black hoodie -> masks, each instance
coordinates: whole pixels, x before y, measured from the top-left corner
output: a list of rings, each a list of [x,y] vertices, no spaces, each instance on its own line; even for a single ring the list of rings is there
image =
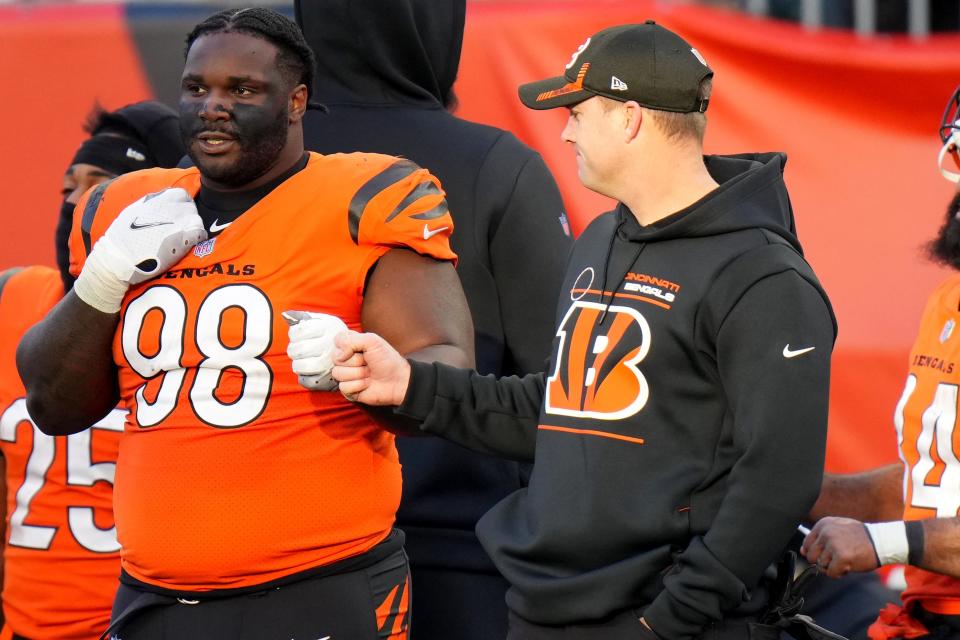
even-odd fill
[[[424,421],[423,428],[481,451],[536,456],[529,487],[502,501],[477,524],[480,539],[512,586],[507,603],[521,617],[541,624],[569,624],[596,620],[631,609],[644,616],[657,635],[671,640],[696,637],[713,621],[759,611],[767,600],[760,577],[780,555],[819,493],[825,445],[830,359],[836,328],[828,299],[801,254],[782,171],[785,159],[781,154],[707,158],[707,167],[721,187],[686,209],[644,228],[624,205],[596,219],[577,240],[562,289],[554,354],[547,375],[497,380],[449,367],[414,363],[410,388],[401,411]]]
[[[323,153],[364,151],[403,156],[430,170],[442,183],[455,225],[451,243],[459,258],[458,271],[473,316],[478,371],[503,375],[542,371],[549,351],[556,300],[571,241],[564,231],[564,210],[558,190],[541,157],[506,131],[457,119],[444,108],[457,73],[464,26],[465,0],[312,0],[296,3],[297,18],[318,60],[319,71],[313,99],[327,105],[330,113],[308,112],[304,124],[306,148]],[[528,466],[474,453],[437,438],[398,438],[405,487],[397,524],[407,532],[407,548],[413,564],[495,572],[473,533],[477,519],[493,505],[526,483]]]

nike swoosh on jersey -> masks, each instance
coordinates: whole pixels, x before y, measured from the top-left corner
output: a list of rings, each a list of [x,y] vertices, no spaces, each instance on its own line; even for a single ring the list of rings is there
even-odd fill
[[[426,223],[423,228],[423,239],[426,240],[430,239],[433,236],[449,228],[448,226],[440,227],[434,230],[430,230],[428,225]]]
[[[134,230],[172,224],[174,224],[170,221],[138,222],[138,219],[135,218],[130,224],[130,228]]]
[[[789,343],[784,348],[782,354],[784,358],[793,358],[802,355],[811,351],[815,349],[815,346],[811,347],[794,350],[790,350]]]
[[[227,223],[221,224],[218,223],[218,220],[215,220],[210,226],[209,231],[212,233],[216,233],[221,231],[225,229],[231,225],[233,221]]]

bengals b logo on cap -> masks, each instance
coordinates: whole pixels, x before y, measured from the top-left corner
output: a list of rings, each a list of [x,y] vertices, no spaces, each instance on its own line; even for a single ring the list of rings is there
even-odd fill
[[[607,306],[592,302],[576,301],[568,310],[561,323],[558,333],[560,344],[555,371],[546,381],[545,410],[547,414],[607,420],[618,420],[637,414],[646,403],[650,393],[647,381],[637,366],[643,360],[650,348],[650,331],[648,323],[637,310],[622,306]],[[598,321],[606,309],[606,318],[602,327]]]

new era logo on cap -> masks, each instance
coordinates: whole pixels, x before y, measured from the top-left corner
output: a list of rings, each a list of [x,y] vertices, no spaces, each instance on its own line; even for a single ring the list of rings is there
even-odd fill
[[[593,35],[574,51],[563,76],[521,85],[519,92],[522,103],[533,109],[547,109],[570,106],[596,95],[603,96],[620,101],[634,101],[647,108],[681,113],[705,111],[709,100],[700,97],[701,83],[714,74],[700,53],[678,35],[652,21],[641,24],[633,24],[607,28]]]

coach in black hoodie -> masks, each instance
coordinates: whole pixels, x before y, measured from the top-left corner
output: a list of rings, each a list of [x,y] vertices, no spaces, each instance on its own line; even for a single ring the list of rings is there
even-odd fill
[[[401,405],[398,411],[421,420],[423,429],[482,451],[536,459],[529,485],[501,502],[478,522],[477,535],[509,582],[510,640],[603,639],[776,638],[767,618],[768,593],[764,573],[778,559],[819,492],[825,444],[830,358],[836,329],[828,299],[801,254],[782,172],[785,160],[781,153],[703,158],[701,148],[712,73],[700,54],[677,35],[650,22],[610,28],[593,35],[575,52],[564,76],[520,87],[521,100],[531,108],[569,107],[571,115],[561,137],[575,148],[580,179],[586,186],[621,201],[616,210],[596,219],[576,242],[561,292],[554,353],[547,375],[499,379],[439,365],[409,363],[374,335],[345,333],[336,338],[341,351],[334,374],[346,396],[365,403]]]
[[[542,371],[549,353],[557,295],[571,244],[559,192],[541,157],[507,132],[456,118],[447,111],[459,62],[465,15],[465,0],[297,0],[295,14],[320,65],[315,97],[329,108],[329,113],[309,112],[304,121],[305,147],[323,153],[363,151],[403,156],[432,171],[441,181],[455,225],[451,245],[459,257],[458,270],[473,316],[477,370],[499,376]],[[403,495],[397,525],[405,531],[413,578],[413,639],[503,640],[506,628],[505,583],[480,545],[473,530],[478,519],[495,504],[526,484],[529,465],[472,452],[438,438],[399,438],[397,443],[403,467]]]

